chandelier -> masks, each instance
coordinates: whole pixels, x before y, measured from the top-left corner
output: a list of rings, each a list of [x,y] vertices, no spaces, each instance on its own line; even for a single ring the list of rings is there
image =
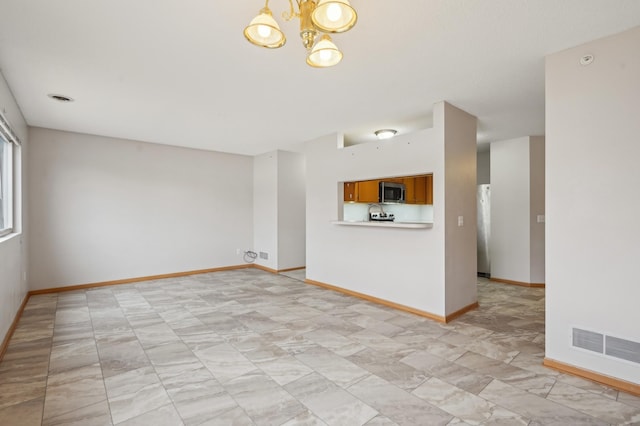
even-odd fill
[[[295,0],[298,7],[298,13],[294,8],[293,0],[289,0],[290,10],[282,13],[283,20],[290,21],[296,18],[300,18],[300,36],[303,44],[307,51],[307,64],[314,67],[329,67],[335,65],[341,61],[343,54],[333,42],[327,33],[339,33],[347,31],[353,27],[357,20],[356,12],[347,0]],[[269,0],[266,0],[265,5],[245,29],[244,34],[248,41],[258,46],[269,48],[280,48],[286,43],[286,37],[273,17],[271,11],[268,6]]]

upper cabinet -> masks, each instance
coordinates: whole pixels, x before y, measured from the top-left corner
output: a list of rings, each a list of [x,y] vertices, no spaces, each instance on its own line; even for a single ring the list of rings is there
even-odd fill
[[[405,200],[406,204],[433,204],[433,174],[426,175],[386,178],[365,181],[347,182],[344,183],[344,202],[375,203],[379,203],[379,183],[382,181],[386,182],[401,183],[405,184]]]
[[[405,179],[405,183],[407,196],[406,196],[408,204],[433,204],[433,175],[423,175],[421,176],[411,177]]]
[[[432,205],[433,203],[433,175],[426,175],[425,178],[425,204]]]
[[[402,180],[405,186],[405,204],[417,204],[416,191],[416,178],[409,177]]]
[[[357,200],[357,191],[356,193],[357,183],[355,182],[345,182],[344,185],[344,201],[347,202],[356,202]]]
[[[367,180],[369,181],[347,182],[344,183],[344,201],[348,202],[373,203],[377,203],[379,199],[379,180]]]
[[[379,203],[379,180],[369,180],[367,181],[363,181],[357,182],[358,188],[358,194],[357,201],[363,203]]]

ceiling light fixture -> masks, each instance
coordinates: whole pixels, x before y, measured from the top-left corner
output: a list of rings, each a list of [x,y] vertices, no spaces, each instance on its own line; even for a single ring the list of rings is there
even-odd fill
[[[314,67],[330,67],[340,62],[343,56],[341,52],[326,33],[339,33],[347,31],[353,27],[357,20],[357,13],[350,4],[348,0],[295,0],[298,7],[298,12],[295,11],[293,0],[289,0],[290,10],[282,13],[283,20],[290,21],[296,18],[300,18],[300,35],[303,45],[307,51],[307,64]],[[266,0],[265,5],[256,16],[244,30],[244,34],[248,41],[258,46],[268,48],[278,48],[286,44],[286,37],[273,17],[271,11],[268,6],[269,0]]]
[[[393,129],[379,129],[381,130],[376,130],[374,133],[378,138],[380,140],[393,138],[397,133],[397,130]]]
[[[58,94],[48,94],[47,96],[50,98],[60,102],[73,102],[74,100],[73,98],[66,96]]]

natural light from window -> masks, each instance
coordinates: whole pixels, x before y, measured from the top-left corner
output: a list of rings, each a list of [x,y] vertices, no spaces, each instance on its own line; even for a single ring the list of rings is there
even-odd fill
[[[13,166],[13,154],[12,152],[13,144],[6,140],[0,136],[0,237],[8,234],[13,231],[12,216],[13,210],[12,199],[13,177],[12,164]]]

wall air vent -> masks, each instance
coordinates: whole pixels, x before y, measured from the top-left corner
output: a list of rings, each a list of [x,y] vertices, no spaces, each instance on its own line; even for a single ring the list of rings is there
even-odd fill
[[[640,364],[640,342],[632,341],[595,332],[576,328],[572,328],[572,346],[616,358]]]
[[[573,346],[595,352],[600,353],[604,353],[604,335],[602,334],[580,329],[576,328],[573,328],[572,338],[572,342]]]
[[[637,363],[640,363],[640,343],[606,335],[606,350],[605,354],[614,357]]]

